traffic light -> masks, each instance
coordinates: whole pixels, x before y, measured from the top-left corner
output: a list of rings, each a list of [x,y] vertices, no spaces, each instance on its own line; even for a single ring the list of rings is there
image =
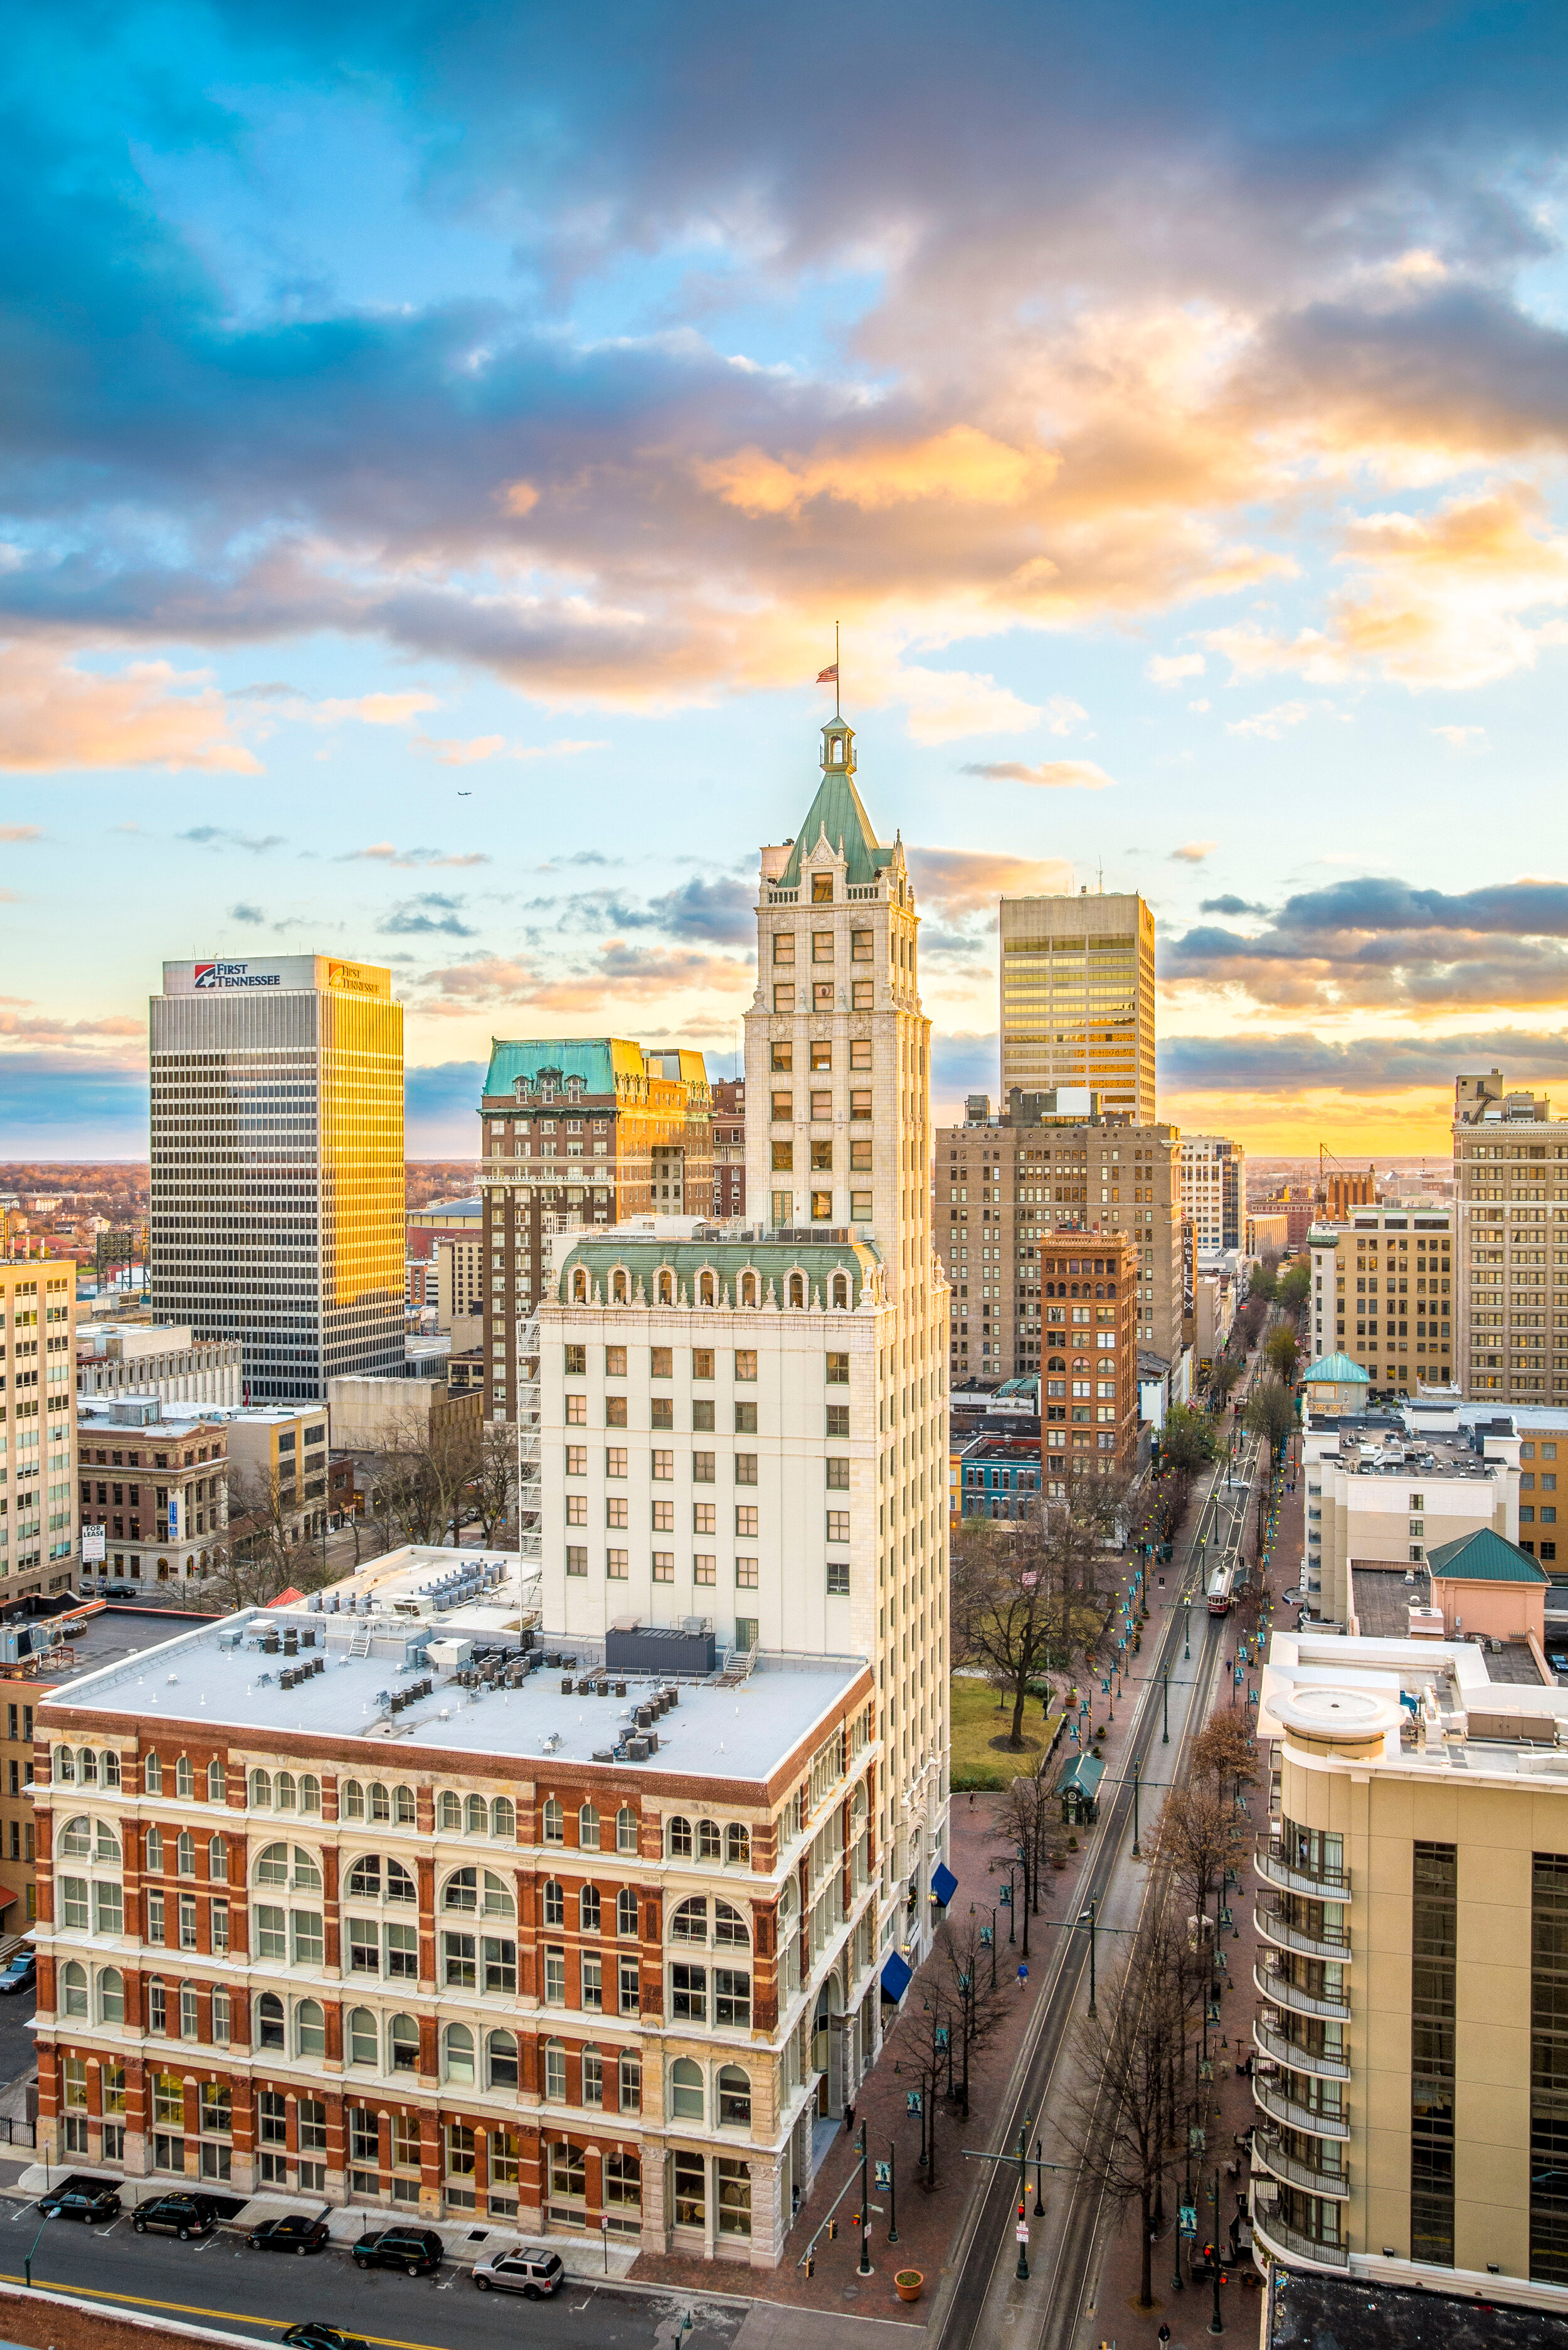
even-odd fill
[[[829,2218],[826,2230],[830,2241],[836,2239],[838,2231],[838,2223],[836,2218]]]
[[[815,2256],[814,2252],[808,2252],[804,2264],[805,2276],[809,2279],[815,2275]]]

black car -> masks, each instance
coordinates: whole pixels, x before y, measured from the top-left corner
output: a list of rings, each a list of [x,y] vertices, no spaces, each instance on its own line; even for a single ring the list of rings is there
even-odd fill
[[[363,2339],[346,2333],[333,2325],[317,2320],[291,2326],[283,2333],[281,2340],[285,2345],[294,2345],[294,2350],[369,2350]]]
[[[154,2230],[174,2232],[181,2241],[209,2235],[217,2224],[217,2211],[208,2197],[176,2192],[161,2195],[138,2206],[132,2215],[132,2230],[140,2233]]]
[[[433,2274],[442,2262],[445,2249],[441,2239],[434,2230],[404,2226],[372,2232],[361,2238],[353,2247],[354,2262],[362,2270],[377,2267],[402,2268],[410,2276]]]
[[[0,1971],[0,1992],[10,1993],[33,1989],[36,1979],[36,1960],[33,1950],[17,1950]]]
[[[88,2224],[97,2224],[118,2218],[121,2210],[120,2194],[111,2186],[85,2182],[77,2184],[67,2183],[39,2199],[38,2209],[42,2216],[75,2219]]]
[[[248,2241],[251,2248],[303,2254],[320,2251],[327,2244],[329,2233],[327,2220],[323,2216],[312,2219],[300,2214],[293,2214],[264,2222],[250,2231]]]

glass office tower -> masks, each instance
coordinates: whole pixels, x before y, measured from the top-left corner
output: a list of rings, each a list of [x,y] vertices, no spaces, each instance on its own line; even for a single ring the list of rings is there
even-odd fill
[[[404,1180],[402,1007],[391,1001],[389,970],[305,954],[262,961],[165,962],[163,993],[151,999],[151,1274],[154,1311],[205,1337],[240,1337],[248,1400],[322,1399],[334,1376],[400,1373],[403,1363]]]

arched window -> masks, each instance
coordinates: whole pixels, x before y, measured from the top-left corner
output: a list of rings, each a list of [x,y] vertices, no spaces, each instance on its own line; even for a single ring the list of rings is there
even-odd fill
[[[515,1916],[515,1902],[502,1878],[496,1873],[470,1866],[455,1872],[446,1881],[441,1904],[444,1910],[509,1918]]]
[[[220,1834],[211,1836],[208,1845],[208,1874],[210,1881],[220,1884],[226,1883],[228,1869],[228,1846],[226,1838]]]
[[[662,1305],[670,1305],[674,1304],[674,1282],[672,1274],[667,1270],[661,1270],[657,1277],[657,1302]]]
[[[150,1795],[160,1795],[162,1791],[162,1771],[161,1758],[154,1751],[147,1755],[144,1762],[144,1782],[146,1794]]]
[[[720,2125],[749,2128],[752,2117],[752,2098],[749,2074],[739,2066],[726,2065],[720,2068],[716,2083],[718,2120]]]
[[[515,1839],[515,1808],[510,1798],[499,1797],[493,1799],[490,1809],[490,1833],[493,1838],[510,1842]]]
[[[207,1792],[209,1801],[223,1802],[226,1794],[225,1773],[222,1762],[215,1757],[209,1762],[207,1772]]]
[[[60,1834],[59,1852],[63,1856],[90,1858],[92,1848],[92,1823],[87,1815],[78,1815],[67,1822]]]
[[[731,1865],[750,1866],[750,1840],[748,1829],[742,1823],[730,1823],[725,1831],[726,1861]]]
[[[543,1840],[546,1843],[564,1844],[564,1816],[563,1808],[558,1799],[552,1795],[547,1797],[544,1805],[542,1824]]]
[[[273,1786],[271,1774],[264,1769],[254,1769],[250,1775],[250,1804],[253,1808],[270,1809],[273,1804]]]
[[[293,1775],[286,1772],[278,1772],[275,1781],[275,1808],[280,1812],[295,1812],[297,1807],[297,1795],[296,1783]]]
[[[302,2056],[324,2056],[326,2053],[326,2033],[325,2014],[322,2005],[313,1998],[299,2002],[296,2013],[296,2053]]]
[[[639,1826],[637,1814],[631,1807],[623,1805],[618,1810],[616,1823],[616,1848],[618,1853],[636,1855],[639,1848]]]
[[[616,1304],[626,1304],[628,1300],[627,1276],[625,1271],[618,1268],[612,1275],[611,1287],[611,1301]]]
[[[363,1820],[365,1816],[365,1798],[363,1785],[356,1780],[350,1779],[339,1783],[339,1810],[342,1819]]]
[[[195,1850],[194,1838],[188,1830],[181,1830],[176,1841],[176,1873],[182,1877],[195,1877]]]
[[[687,1943],[706,1944],[708,1934],[708,1905],[706,1897],[693,1897],[680,1904],[670,1918],[670,1937],[671,1940]]]
[[[755,1307],[758,1304],[758,1280],[755,1274],[748,1272],[741,1276],[741,1301],[743,1307]]]
[[[75,1757],[72,1750],[66,1746],[55,1750],[52,1763],[52,1781],[56,1785],[70,1785],[76,1783]]]
[[[702,2074],[700,2065],[691,2058],[679,2058],[672,2064],[670,2074],[670,2108],[673,2118],[702,2122],[704,2106]]]
[[[714,1906],[714,1945],[744,1948],[750,1948],[749,1930],[745,1920],[739,1911],[722,1899],[716,1899]]]
[[[474,1835],[485,1835],[488,1831],[488,1809],[485,1798],[476,1794],[472,1794],[465,1798],[464,1814],[465,1833]]]
[[[95,1860],[100,1864],[118,1866],[121,1857],[119,1842],[115,1831],[100,1819],[95,1823]]]
[[[112,1750],[106,1750],[101,1758],[102,1783],[106,1790],[119,1790],[121,1785],[121,1766],[119,1754]]]
[[[295,1890],[320,1891],[322,1884],[320,1868],[309,1852],[299,1846],[292,1846],[292,1866],[289,1846],[280,1842],[264,1848],[255,1864],[254,1877],[256,1883],[275,1886],[292,1885]]]
[[[147,1831],[145,1844],[146,1869],[149,1874],[161,1874],[164,1866],[163,1841],[161,1832],[154,1825]]]
[[[564,1927],[565,1916],[565,1888],[558,1880],[550,1879],[545,1882],[544,1888],[544,1922],[548,1927]]]
[[[444,2078],[452,2083],[472,2084],[475,2074],[473,2032],[467,2026],[458,2022],[446,2025],[444,2035]]]
[[[353,1863],[348,1877],[348,1893],[350,1898],[379,1900],[381,1892],[381,1864],[379,1856],[368,1856]]]
[[[379,2048],[376,2019],[372,2012],[364,2008],[356,2008],[348,2014],[347,2036],[349,2064],[377,2069],[379,2062]]]
[[[393,1814],[396,1825],[413,1826],[417,1821],[417,1805],[413,1789],[406,1784],[399,1784],[393,1791]]]
[[[486,2041],[486,2085],[492,2087],[516,2088],[519,2077],[517,2045],[514,2034],[509,2030],[501,2029],[490,2032]]]
[[[588,1300],[587,1277],[585,1268],[580,1267],[574,1269],[572,1280],[572,1295],[574,1303],[587,1304]]]
[[[617,1936],[636,1938],[639,1931],[639,1904],[637,1893],[630,1888],[621,1888],[617,1897]]]
[[[579,1890],[579,1929],[582,1933],[597,1935],[600,1931],[601,1917],[601,1898],[598,1889],[591,1885],[584,1885]]]
[[[600,1815],[591,1801],[581,1804],[578,1814],[579,1847],[585,1850],[598,1850],[600,1846]]]
[[[389,1792],[384,1783],[377,1782],[370,1783],[367,1791],[368,1814],[370,1820],[377,1822],[385,1822],[389,1819],[390,1810]]]
[[[420,2044],[419,2027],[414,2018],[407,2014],[399,2014],[392,2017],[389,2029],[389,2041],[392,2072],[417,2072],[419,2068]]]
[[[833,1279],[833,1305],[836,1309],[847,1310],[850,1304],[849,1284],[846,1275],[837,1274]]]
[[[717,1862],[722,1858],[722,1840],[718,1824],[705,1818],[699,1825],[698,1856],[701,1860]]]
[[[797,1272],[790,1275],[788,1281],[788,1304],[793,1308],[804,1308],[806,1303],[806,1288],[805,1276]]]
[[[713,1274],[704,1271],[700,1276],[699,1286],[699,1303],[704,1306],[712,1306],[715,1302],[715,1290]]]
[[[693,1841],[691,1823],[683,1817],[674,1816],[667,1822],[667,1848],[670,1857],[691,1857],[693,1850]]]
[[[106,2023],[122,2023],[124,2019],[124,1992],[123,1977],[118,1969],[110,1967],[100,1970],[98,1980],[99,2019]]]
[[[301,1774],[298,1783],[298,1808],[302,1814],[320,1814],[321,1809],[321,1783],[314,1773]]]
[[[182,1800],[190,1800],[194,1796],[194,1778],[193,1768],[190,1756],[182,1754],[177,1759],[176,1771],[176,1795]]]
[[[65,2015],[86,2017],[88,2013],[88,1980],[85,1969],[78,1961],[67,1961],[60,1970],[60,2009]]]
[[[285,2018],[282,2002],[275,1993],[264,1993],[257,2003],[257,2045],[262,2048],[284,2049],[285,2044]]]
[[[446,1790],[441,1792],[439,1802],[439,1825],[441,1832],[461,1833],[462,1823],[461,1799],[454,1791]]]

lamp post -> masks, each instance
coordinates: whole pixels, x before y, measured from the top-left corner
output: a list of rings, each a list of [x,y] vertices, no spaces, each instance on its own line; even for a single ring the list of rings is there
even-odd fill
[[[1184,1653],[1184,1660],[1190,1660],[1190,1598],[1185,1602]]]
[[[982,1926],[980,1930],[981,1947],[989,1946],[991,1952],[991,1987],[993,1991],[997,1987],[996,1950],[997,1947],[997,1906],[981,1905],[988,1908],[991,1919],[989,1928]],[[971,1916],[976,1915],[976,1906],[972,1901],[969,1909]]]
[[[1213,2293],[1213,2307],[1208,2328],[1209,2334],[1216,2335],[1222,2334],[1224,2328],[1220,2312],[1220,2174],[1217,2168],[1214,2173],[1214,2194],[1215,2230],[1211,2271]]]
[[[1135,1758],[1132,1768],[1133,1814],[1134,1835],[1132,1852],[1134,1857],[1141,1857],[1139,1821],[1139,1763]]]
[[[1168,1744],[1168,1666],[1162,1669],[1161,1679],[1162,1704],[1162,1744]]]
[[[1091,2017],[1096,2016],[1096,1938],[1098,1899],[1092,1898],[1085,1910],[1080,1913],[1077,1923],[1087,1927],[1089,1939],[1090,1991],[1087,2013]]]
[[[867,2123],[863,2117],[858,2134],[860,2186],[860,2251],[857,2273],[868,2276],[872,2272],[868,2252],[868,2224],[869,2220],[867,2164]]]

